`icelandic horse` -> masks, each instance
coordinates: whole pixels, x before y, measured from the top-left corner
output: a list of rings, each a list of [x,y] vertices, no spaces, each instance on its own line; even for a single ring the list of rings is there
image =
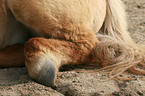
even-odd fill
[[[134,73],[138,74],[145,75],[145,70],[138,66],[145,66],[145,46],[136,44],[133,40],[129,34],[127,30],[127,22],[126,17],[125,8],[121,0],[0,0],[0,67],[16,67],[25,65],[31,78],[40,83],[46,86],[52,86],[54,82],[55,78],[60,66],[65,65],[74,64],[93,63],[97,63],[101,64],[104,68],[102,69],[110,70],[110,76],[114,77],[118,75],[127,70]]]

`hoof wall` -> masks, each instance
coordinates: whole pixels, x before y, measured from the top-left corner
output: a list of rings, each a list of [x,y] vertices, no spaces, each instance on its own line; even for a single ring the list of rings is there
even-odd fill
[[[42,70],[40,70],[35,79],[36,81],[37,82],[41,84],[49,87],[53,86],[56,72],[56,64],[51,60],[47,60],[43,63],[45,63],[43,67],[42,66]]]

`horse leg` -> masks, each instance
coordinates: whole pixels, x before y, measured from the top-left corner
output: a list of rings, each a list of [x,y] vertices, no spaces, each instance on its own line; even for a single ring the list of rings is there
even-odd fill
[[[40,2],[32,0],[9,0],[8,3],[10,9],[14,15],[17,20],[28,27],[36,31],[37,34],[44,38],[32,38],[27,41],[25,45],[24,51],[25,57],[25,63],[29,73],[30,77],[40,83],[47,86],[52,86],[55,78],[55,76],[60,66],[66,64],[80,64],[89,62],[91,56],[90,54],[94,47],[98,43],[98,39],[96,38],[95,34],[89,26],[84,23],[79,24],[75,21],[79,19],[72,20],[66,15],[61,14],[57,14],[57,12],[60,8],[64,7],[63,9],[67,8],[67,6],[57,7],[50,6],[51,4],[46,0],[40,0],[44,2]],[[63,11],[58,13],[68,13],[62,10],[60,11]],[[63,5],[61,1],[57,2],[61,5]],[[56,10],[56,13],[54,13],[50,10]],[[53,38],[51,39],[43,39],[45,38]],[[53,1],[51,1],[52,5],[53,5]]]
[[[9,46],[5,48],[0,50],[0,67],[13,67],[16,66],[14,67],[18,66],[16,67],[20,66],[24,66],[24,45],[20,45],[19,44],[15,45]]]
[[[70,64],[81,64],[90,62],[91,58],[91,52],[98,41],[97,41],[95,37],[95,42],[93,38],[91,42],[90,41],[86,39],[86,40],[75,41],[75,42],[63,40],[55,39],[36,38],[32,38],[28,40],[25,45],[25,63],[29,73],[30,77],[40,83],[47,86],[52,86],[55,78],[55,76],[61,65]]]

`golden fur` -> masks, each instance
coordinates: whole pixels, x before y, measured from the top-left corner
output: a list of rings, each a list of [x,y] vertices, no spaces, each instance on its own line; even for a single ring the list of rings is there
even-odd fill
[[[25,64],[31,77],[34,79],[36,78],[38,73],[45,67],[44,61],[48,58],[55,62],[57,70],[58,71],[59,67],[65,64],[72,64],[95,63],[100,63],[105,67],[102,69],[112,70],[110,73],[110,77],[114,77],[118,75],[127,70],[139,74],[145,75],[145,70],[135,68],[139,65],[145,66],[145,46],[141,45],[137,45],[131,38],[127,29],[126,16],[124,6],[121,0],[36,0],[0,0],[0,56],[0,67],[22,66],[25,61]],[[10,55],[12,59],[4,56]],[[99,30],[103,30],[103,32],[99,32]],[[12,52],[6,50],[12,50]],[[23,55],[23,50],[24,52],[25,55]],[[22,46],[25,44],[24,48]]]

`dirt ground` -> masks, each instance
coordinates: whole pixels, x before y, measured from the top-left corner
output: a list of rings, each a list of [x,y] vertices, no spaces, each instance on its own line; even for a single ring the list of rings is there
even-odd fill
[[[108,75],[107,74],[99,73],[85,73],[73,71],[77,69],[75,69],[70,71],[69,72],[68,69],[63,68],[63,71],[59,72],[56,79],[56,85],[54,88],[46,87],[37,83],[31,79],[28,75],[28,73],[25,67],[23,68],[10,68],[0,69],[0,96],[145,96],[145,76],[141,76],[128,74],[124,74],[121,76],[125,76],[137,78],[135,80],[127,81],[119,81],[112,79],[108,79]],[[129,21],[129,32],[130,30],[132,36],[138,44],[139,43],[145,44],[145,0],[123,0],[127,6],[128,17]],[[83,68],[78,66],[77,70],[83,70]],[[64,69],[67,70],[67,71],[64,71]]]

